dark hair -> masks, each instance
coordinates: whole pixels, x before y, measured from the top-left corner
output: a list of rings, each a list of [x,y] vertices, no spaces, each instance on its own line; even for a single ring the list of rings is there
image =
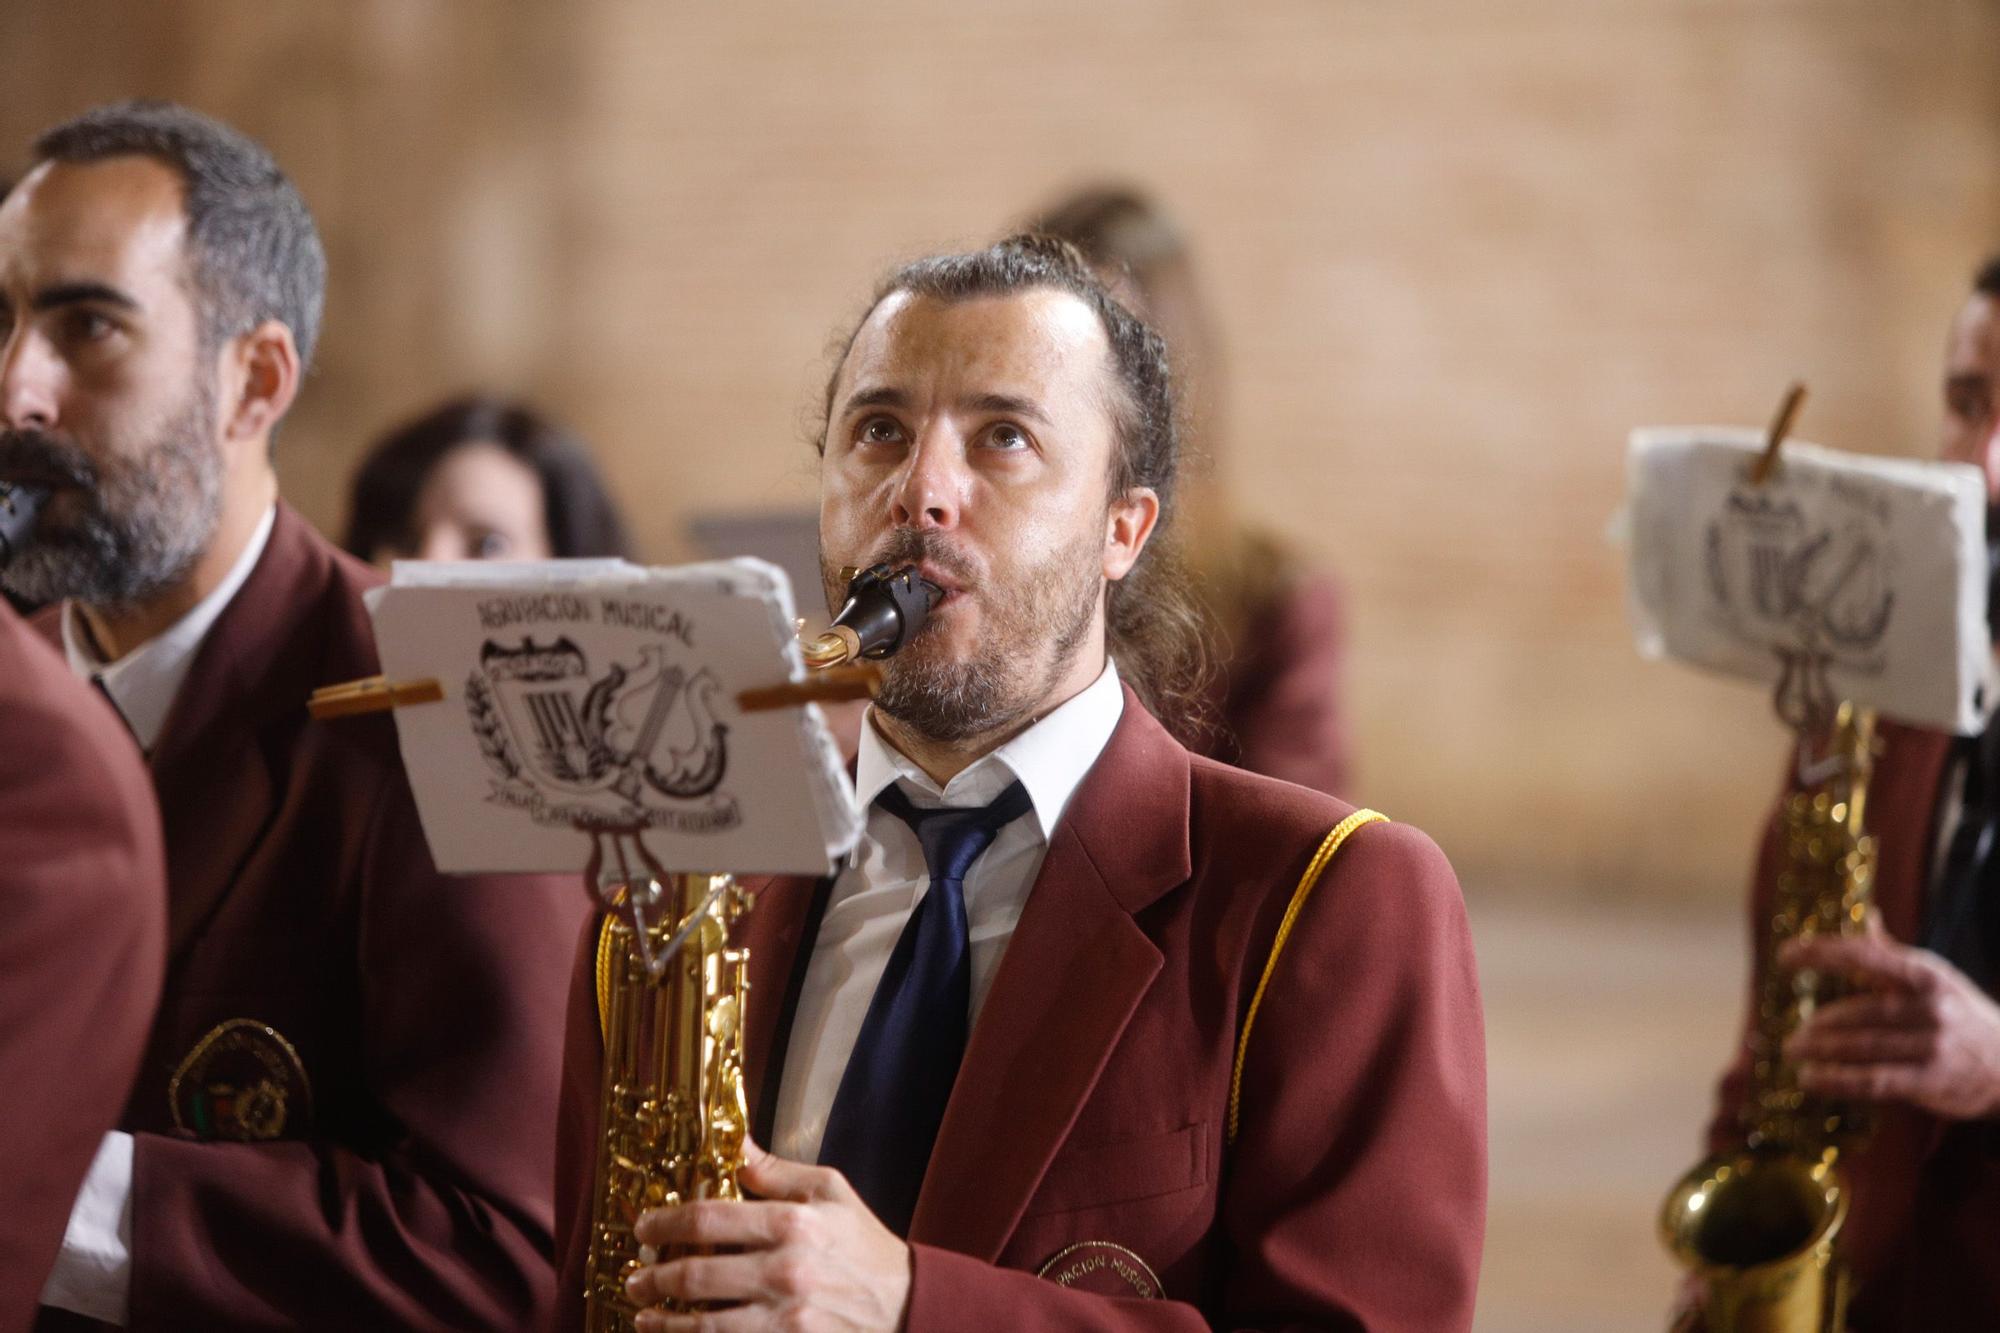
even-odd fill
[[[1051,205],[1031,222],[1032,230],[1066,240],[1076,248],[1101,276],[1129,281],[1143,304],[1152,298],[1152,283],[1164,268],[1190,262],[1183,233],[1156,200],[1136,187],[1112,183],[1098,183],[1079,188]]]
[[[372,448],[354,477],[344,548],[363,559],[372,559],[381,548],[408,549],[417,500],[432,471],[447,454],[467,443],[492,442],[528,467],[540,481],[551,548],[556,557],[630,556],[625,527],[585,446],[568,431],[523,404],[488,396],[473,395],[451,400],[390,432]]]
[[[904,293],[948,303],[1047,289],[1070,294],[1091,309],[1108,337],[1116,379],[1116,438],[1106,495],[1115,498],[1143,486],[1157,494],[1161,514],[1144,553],[1125,578],[1106,587],[1108,647],[1121,672],[1147,707],[1180,736],[1192,735],[1201,725],[1201,698],[1207,669],[1203,619],[1192,597],[1170,527],[1177,496],[1181,438],[1166,347],[1162,339],[1114,297],[1075,247],[1056,237],[1023,232],[971,253],[927,257],[895,269],[876,289],[869,314],[892,294]],[[824,422],[831,416],[836,383],[865,315],[848,335],[828,382],[817,449],[825,453]]]
[[[203,337],[210,348],[271,318],[289,327],[303,369],[309,367],[320,329],[326,276],[326,258],[314,221],[299,193],[263,147],[239,131],[188,108],[170,103],[131,101],[95,108],[40,135],[33,148],[39,160],[83,164],[131,154],[153,157],[174,168],[182,179],[191,275],[201,310]]]
[[[1974,277],[1973,288],[1976,293],[2000,299],[2000,254],[1995,254],[1982,265]]]

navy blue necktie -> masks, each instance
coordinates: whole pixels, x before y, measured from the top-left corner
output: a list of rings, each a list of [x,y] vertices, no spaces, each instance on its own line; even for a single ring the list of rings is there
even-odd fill
[[[875,802],[910,825],[922,846],[931,881],[898,940],[878,984],[829,1113],[818,1162],[840,1169],[873,1212],[898,1235],[906,1235],[942,1117],[958,1072],[967,1039],[971,972],[963,878],[1003,827],[1032,807],[1026,789],[1016,781],[988,807],[919,809],[892,783]]]
[[[2000,718],[1982,736],[1958,743],[1964,776],[1960,822],[1946,849],[1944,862],[1931,887],[1921,941],[1991,993],[2000,982]]]

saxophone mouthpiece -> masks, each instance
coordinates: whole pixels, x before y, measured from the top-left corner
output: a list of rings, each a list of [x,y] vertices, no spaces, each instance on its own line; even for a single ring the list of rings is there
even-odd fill
[[[0,569],[10,563],[34,527],[38,513],[49,494],[48,488],[33,484],[0,482]]]
[[[803,645],[808,666],[823,670],[855,659],[882,660],[901,650],[916,635],[944,593],[940,587],[922,578],[914,564],[895,569],[885,563],[851,573],[844,604],[827,631]]]

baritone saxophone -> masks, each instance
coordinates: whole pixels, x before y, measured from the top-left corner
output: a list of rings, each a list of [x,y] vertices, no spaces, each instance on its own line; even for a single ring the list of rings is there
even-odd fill
[[[1801,726],[1801,783],[1786,797],[1779,818],[1782,859],[1772,910],[1758,943],[1762,978],[1750,1040],[1751,1074],[1737,1142],[1693,1167],[1665,1198],[1659,1222],[1663,1242],[1703,1288],[1706,1333],[1837,1333],[1844,1328],[1849,1281],[1839,1248],[1850,1202],[1839,1156],[1867,1131],[1859,1108],[1811,1097],[1798,1086],[1796,1067],[1782,1055],[1783,1043],[1815,1010],[1847,989],[1835,979],[1777,967],[1776,952],[1789,939],[1858,934],[1865,928],[1876,859],[1875,840],[1866,832],[1865,809],[1874,752],[1873,711],[1844,701],[1832,709],[1826,753],[1811,757]]]
[[[639,1310],[624,1293],[630,1274],[665,1257],[638,1242],[634,1229],[642,1212],[701,1199],[740,1199],[738,1180],[749,1123],[743,1061],[749,951],[731,944],[732,929],[753,904],[730,874],[674,873],[661,868],[630,831],[596,831],[588,878],[606,912],[597,954],[596,982],[603,1041],[603,1071],[584,1324],[593,1333],[631,1330]],[[800,644],[805,661],[816,672],[890,656],[910,642],[943,593],[911,567],[848,571],[847,600],[827,631]],[[806,684],[749,692],[738,701],[746,708],[792,705],[822,695]]]

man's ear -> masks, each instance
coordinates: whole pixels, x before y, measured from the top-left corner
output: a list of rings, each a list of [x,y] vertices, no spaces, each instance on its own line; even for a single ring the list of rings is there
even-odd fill
[[[300,387],[302,369],[291,331],[282,321],[267,320],[231,341],[224,353],[224,386],[234,392],[224,406],[223,427],[225,437],[230,440],[267,439],[290,407]]]
[[[1103,573],[1107,580],[1115,582],[1126,576],[1138,560],[1159,519],[1160,503],[1156,492],[1148,487],[1134,487],[1108,506],[1103,564]]]

